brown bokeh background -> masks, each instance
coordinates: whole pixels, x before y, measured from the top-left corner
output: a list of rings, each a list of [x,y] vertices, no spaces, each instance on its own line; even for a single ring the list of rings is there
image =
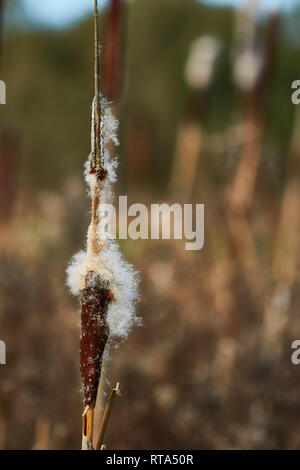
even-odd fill
[[[245,28],[239,28],[241,17],[234,8],[219,8],[192,0],[137,0],[128,2],[120,23],[107,10],[101,15],[104,78],[103,86],[114,100],[114,111],[120,120],[119,179],[115,189],[117,195],[128,195],[129,202],[205,203],[205,246],[200,252],[185,251],[183,241],[128,240],[120,242],[124,255],[141,272],[141,299],[138,309],[144,326],[135,328],[125,344],[111,346],[105,367],[106,393],[119,380],[122,394],[116,401],[105,441],[108,449],[288,449],[300,447],[300,368],[291,363],[291,342],[300,337],[299,303],[300,155],[300,125],[298,108],[291,101],[291,82],[300,78],[299,9],[255,15],[254,23],[244,11]],[[45,29],[23,17],[19,4],[8,1],[3,20],[1,78],[7,85],[7,104],[0,107],[0,338],[7,343],[7,364],[0,367],[0,447],[4,449],[80,449],[82,401],[79,367],[79,307],[65,287],[65,269],[72,255],[84,246],[89,217],[89,202],[81,173],[90,148],[90,112],[93,93],[93,25],[91,17],[64,29]],[[216,39],[221,49],[209,79],[204,87],[192,88],[185,74],[191,43],[204,36]],[[244,50],[257,55],[261,67],[255,84],[245,91],[234,80],[234,65]],[[246,80],[253,70],[247,61],[242,67]]]

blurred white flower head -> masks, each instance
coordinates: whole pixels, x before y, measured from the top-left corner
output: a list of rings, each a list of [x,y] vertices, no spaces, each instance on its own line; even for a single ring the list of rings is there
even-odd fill
[[[248,92],[254,88],[258,81],[263,65],[263,55],[256,45],[256,21],[260,4],[257,0],[248,0],[241,4],[236,13],[235,36],[235,43],[233,57],[233,78],[236,85],[239,89],[245,92]]]
[[[262,70],[263,63],[263,59],[262,55],[257,51],[253,50],[249,48],[237,54],[233,66],[233,70],[234,80],[237,86],[243,91],[249,91],[254,88],[257,82],[259,77]]]
[[[185,70],[185,78],[188,85],[195,90],[199,90],[207,88],[212,80],[216,62],[222,48],[221,43],[218,39],[212,36],[204,36],[199,38],[192,43],[190,47],[188,58]]]

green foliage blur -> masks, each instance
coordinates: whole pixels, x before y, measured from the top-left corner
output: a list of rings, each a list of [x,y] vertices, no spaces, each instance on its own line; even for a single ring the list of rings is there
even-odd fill
[[[91,102],[93,95],[93,62],[92,19],[88,19],[65,30],[44,30],[27,22],[17,9],[8,15],[2,56],[1,77],[7,84],[7,106],[1,109],[1,128],[14,128],[20,136],[21,148],[20,180],[25,186],[37,188],[59,188],[67,175],[78,174],[89,152]],[[128,150],[123,142],[136,122],[144,121],[151,129],[153,144],[151,148],[151,168],[144,181],[155,189],[162,190],[167,184],[174,153],[175,138],[178,125],[186,110],[187,90],[183,73],[190,43],[196,38],[205,34],[216,35],[223,43],[223,50],[214,84],[214,88],[209,110],[204,117],[206,127],[210,132],[222,131],[228,126],[232,118],[234,99],[234,89],[231,70],[234,12],[231,8],[214,8],[192,0],[138,0],[130,2],[129,7],[126,37],[125,84],[120,114],[121,122],[120,129],[121,147],[120,152],[122,183],[131,182],[127,168]],[[298,56],[300,44],[294,40],[293,29],[297,15],[288,14],[282,20],[280,47],[269,102],[266,140],[280,170],[276,176],[279,184],[284,177],[286,149],[289,141],[293,111],[290,100],[291,82],[300,76]],[[220,176],[222,162],[212,161],[212,172]],[[262,17],[260,28],[263,36],[265,24]]]

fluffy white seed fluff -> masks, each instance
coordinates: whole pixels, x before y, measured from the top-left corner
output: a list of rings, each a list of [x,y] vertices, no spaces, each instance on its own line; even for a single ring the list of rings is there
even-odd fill
[[[89,248],[91,233],[93,229],[91,224],[88,233],[86,251],[81,251],[74,256],[67,269],[67,283],[73,295],[79,296],[84,288],[86,276],[89,271],[93,271],[97,274],[105,281],[109,281],[111,290],[114,296],[114,300],[109,305],[107,316],[107,321],[110,337],[126,338],[133,325],[140,322],[135,312],[135,305],[138,298],[138,290],[139,278],[138,274],[131,265],[124,260],[116,241],[108,239],[103,240],[99,240],[102,247],[99,254],[95,255]],[[114,117],[108,102],[102,98],[101,102],[102,112],[102,130],[104,149],[103,162],[104,160],[104,167],[108,172],[108,176],[103,185],[101,203],[98,209],[99,216],[102,210],[101,205],[112,199],[111,184],[116,181],[117,158],[111,158],[107,145],[111,140],[117,147],[118,143],[117,133],[118,122]],[[92,197],[96,189],[96,176],[90,174],[90,156],[85,165],[85,178],[88,185],[90,197]],[[92,119],[92,141],[93,143],[94,116],[93,112]]]

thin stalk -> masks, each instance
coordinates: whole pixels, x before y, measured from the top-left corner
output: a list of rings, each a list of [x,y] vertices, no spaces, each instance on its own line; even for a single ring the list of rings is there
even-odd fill
[[[103,152],[104,148],[103,140],[101,100],[101,96],[100,87],[101,83],[100,66],[100,45],[98,13],[98,1],[95,0],[94,5],[95,9],[94,10],[94,89],[95,95],[93,103],[93,119],[92,148],[91,169],[91,173],[96,173],[97,182],[97,186],[94,192],[92,203],[92,221],[95,231],[98,223],[97,210],[101,200],[101,183],[106,177],[107,173],[103,167]]]
[[[98,2],[99,1],[95,0],[94,4],[95,8],[94,17],[94,76],[95,98],[94,103],[95,125],[94,134],[95,140],[93,160],[94,169],[99,171],[102,167],[103,160],[102,157],[102,152],[103,148],[102,143],[102,135],[101,110],[100,87],[100,51],[99,32],[98,9]]]
[[[95,450],[102,450],[103,448],[103,442],[108,423],[109,419],[112,409],[115,398],[119,392],[119,383],[117,383],[115,387],[111,392],[104,410],[99,432],[96,445]]]

